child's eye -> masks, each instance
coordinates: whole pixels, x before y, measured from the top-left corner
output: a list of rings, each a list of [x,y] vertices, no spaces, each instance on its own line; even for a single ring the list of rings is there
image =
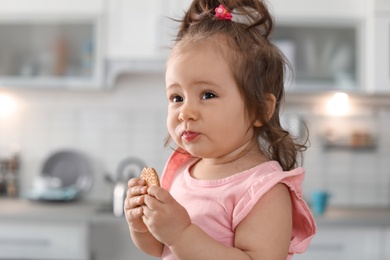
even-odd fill
[[[216,96],[214,93],[210,92],[205,92],[202,97],[202,99],[209,99],[217,97]]]
[[[170,101],[175,103],[179,102],[183,102],[183,98],[182,97],[177,95],[174,95],[170,97]]]

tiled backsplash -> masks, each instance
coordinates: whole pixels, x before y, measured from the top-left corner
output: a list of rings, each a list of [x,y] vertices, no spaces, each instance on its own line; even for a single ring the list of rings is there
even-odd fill
[[[354,149],[350,147],[342,147],[326,148],[324,145],[323,135],[326,128],[323,121],[328,121],[326,117],[313,115],[306,118],[306,122],[310,131],[310,139],[311,143],[310,147],[305,154],[304,166],[307,172],[304,186],[305,194],[309,197],[310,192],[319,189],[323,189],[329,191],[331,195],[330,204],[337,206],[377,206],[390,207],[390,162],[389,158],[390,150],[390,110],[385,107],[381,107],[371,116],[364,116],[360,119],[357,115],[350,117],[338,119],[345,122],[344,126],[336,122],[336,126],[344,128],[344,132],[350,132],[353,127],[348,125],[345,121],[351,120],[354,121],[359,120],[365,125],[363,129],[368,129],[373,128],[373,137],[376,141],[374,147],[370,147],[359,149]]]
[[[0,147],[16,143],[21,147],[21,159],[20,182],[22,191],[30,190],[34,177],[40,173],[43,162],[51,153],[63,149],[76,149],[88,155],[94,163],[95,179],[92,191],[88,195],[86,199],[108,201],[111,195],[111,186],[104,181],[104,173],[115,174],[120,161],[127,157],[137,157],[143,159],[149,166],[153,166],[161,173],[171,150],[163,147],[164,139],[167,133],[166,126],[166,102],[163,75],[129,75],[119,79],[116,87],[112,90],[105,92],[63,91],[49,91],[37,90],[12,92],[22,106],[14,117],[0,120]],[[373,150],[354,151],[346,149],[324,149],[322,142],[323,123],[324,118],[315,114],[308,114],[309,108],[287,103],[286,116],[302,116],[310,130],[311,145],[305,155],[304,166],[307,172],[304,184],[304,196],[308,199],[312,190],[325,189],[331,192],[330,204],[342,206],[390,206],[390,162],[388,154],[390,153],[390,109],[385,107],[376,112],[378,144],[377,148]]]
[[[44,162],[50,154],[59,150],[70,149],[80,151],[90,157],[95,171],[94,185],[87,198],[94,200],[109,200],[111,195],[112,187],[104,181],[104,174],[108,173],[115,176],[119,163],[127,157],[136,157],[142,159],[147,164],[161,172],[167,159],[171,152],[170,148],[164,148],[164,139],[167,134],[166,127],[166,103],[164,81],[163,77],[159,75],[148,75],[147,77],[137,76],[129,76],[119,82],[116,88],[107,92],[76,92],[54,91],[21,91],[12,93],[22,106],[15,117],[0,121],[0,147],[5,147],[16,143],[20,145],[21,153],[20,183],[22,192],[31,189],[34,178],[40,173]]]

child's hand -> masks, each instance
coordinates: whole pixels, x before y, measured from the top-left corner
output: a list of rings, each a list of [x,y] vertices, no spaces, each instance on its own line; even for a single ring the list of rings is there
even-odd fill
[[[168,191],[157,186],[151,186],[148,190],[148,195],[144,195],[143,217],[143,221],[155,238],[166,245],[171,246],[174,242],[187,227],[191,225],[191,220],[185,208],[178,203],[171,195]]]
[[[142,218],[143,214],[143,208],[141,207],[144,203],[144,196],[147,192],[146,181],[139,178],[133,178],[128,181],[128,188],[127,194],[124,205],[124,210],[127,222],[129,226],[133,231],[143,233],[148,232],[148,228],[146,226],[143,222]]]

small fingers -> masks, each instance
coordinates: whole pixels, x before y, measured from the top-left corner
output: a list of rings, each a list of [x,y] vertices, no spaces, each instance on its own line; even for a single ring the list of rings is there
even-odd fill
[[[129,197],[139,196],[147,193],[146,181],[138,178],[133,178],[128,181],[128,189],[126,194],[128,198]]]
[[[143,209],[142,207],[139,207],[135,208],[131,210],[131,214],[133,218],[138,218],[142,216],[143,214]]]
[[[142,207],[138,207],[125,211],[125,213],[127,221],[132,222],[136,221],[142,218],[143,214],[143,210]]]
[[[131,188],[137,186],[144,186],[146,185],[146,181],[144,179],[138,178],[131,178],[128,182],[128,184],[127,182],[129,188]]]
[[[144,202],[143,205],[148,206],[146,207],[152,211],[157,210],[158,210],[165,202],[160,201],[157,197],[150,195],[144,195],[143,202]],[[144,211],[145,211],[145,207],[143,206],[144,207]]]
[[[125,203],[124,207],[126,211],[127,210],[133,209],[142,205],[143,203],[144,205],[144,197],[142,194],[141,196],[137,196],[133,197],[129,196],[125,199]]]
[[[127,195],[127,197],[131,197],[143,195],[147,193],[147,187],[145,186],[136,186],[131,188],[130,187],[127,191],[126,197]]]
[[[170,193],[166,190],[160,187],[156,186],[153,185],[152,187],[151,185],[147,191],[148,194],[153,196],[158,200],[163,203],[168,203],[173,199]]]

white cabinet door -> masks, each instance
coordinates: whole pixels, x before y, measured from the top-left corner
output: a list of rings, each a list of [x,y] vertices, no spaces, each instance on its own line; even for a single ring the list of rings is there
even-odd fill
[[[317,233],[309,247],[305,253],[301,255],[298,254],[293,257],[294,260],[330,260],[328,259],[337,260],[382,260],[382,240],[380,228],[370,227],[365,228],[361,227],[352,228],[319,228]]]
[[[88,227],[86,223],[74,222],[66,222],[20,221],[6,221],[2,220],[0,224],[0,259],[24,259],[59,260],[63,259],[74,260],[89,260]]]
[[[374,24],[375,36],[374,41],[375,45],[374,52],[375,52],[374,57],[374,84],[373,88],[375,92],[390,92],[390,13],[387,15],[378,14],[375,18]]]
[[[390,0],[376,0],[375,3],[375,7],[376,11],[380,12],[385,11],[390,11]]]
[[[168,0],[167,2],[165,16],[170,19],[167,19],[166,22],[165,26],[166,30],[165,35],[166,36],[165,41],[169,46],[172,46],[173,40],[174,40],[176,36],[181,23],[174,20],[179,20],[183,18],[185,13],[188,9],[190,5],[192,2],[192,0]]]
[[[390,227],[387,227],[385,231],[385,237],[384,241],[385,241],[384,243],[385,247],[384,258],[382,259],[390,259]]]
[[[287,20],[295,19],[299,20],[316,19],[313,21],[319,21],[317,20],[326,21],[332,23],[334,19],[340,19],[342,20],[354,18],[363,18],[365,14],[365,0],[326,0],[328,1],[320,0],[273,0],[268,2],[271,10],[276,17],[276,22],[279,19],[289,19]]]
[[[163,40],[162,41],[164,23],[163,14],[165,10],[165,5],[164,1],[158,0],[107,0],[107,54],[109,59],[119,60],[154,59],[163,55],[164,51]]]
[[[84,14],[82,15],[101,13],[103,8],[103,0],[82,0],[84,1],[76,0],[33,0],[35,1],[27,0],[0,0],[0,15],[11,16],[36,15],[40,16],[43,14],[48,16],[55,15],[77,15]]]
[[[169,17],[176,19],[180,19],[184,16],[184,12],[188,10],[189,7],[192,2],[192,0],[170,0],[166,2],[170,3],[169,4],[169,10],[167,10],[167,13]]]
[[[0,85],[12,88],[34,88],[85,89],[95,90],[102,88],[103,80],[103,54],[102,46],[103,16],[103,0],[33,0],[0,0]]]
[[[91,231],[90,235],[91,239],[91,252],[93,260],[158,260],[155,257],[149,256],[144,253],[134,245],[131,239],[126,221],[122,218],[118,218],[117,220],[99,220],[91,222]]]
[[[102,38],[102,21],[99,15],[92,16],[76,15],[56,15],[52,13],[40,12],[33,15],[20,16],[20,14],[8,18],[0,14],[0,86],[12,88],[31,88],[84,89],[96,90],[102,88],[103,78]]]

